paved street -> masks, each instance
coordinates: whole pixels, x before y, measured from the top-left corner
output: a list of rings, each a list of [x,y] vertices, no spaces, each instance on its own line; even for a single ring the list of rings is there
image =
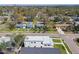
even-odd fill
[[[74,54],[77,53],[75,54],[79,53],[79,48],[76,44],[73,39],[75,37],[73,36],[61,36],[64,40],[65,42],[69,47],[73,54],[74,52]]]
[[[79,53],[79,48],[76,44],[73,39],[76,39],[74,38],[79,37],[79,35],[73,35],[69,36],[71,35],[67,36],[69,35],[63,36],[65,35],[64,30],[63,32],[61,28],[56,28],[60,35],[61,33],[61,36],[60,37],[64,39],[65,42],[69,47],[73,54],[74,52],[74,54],[77,53],[75,54]]]

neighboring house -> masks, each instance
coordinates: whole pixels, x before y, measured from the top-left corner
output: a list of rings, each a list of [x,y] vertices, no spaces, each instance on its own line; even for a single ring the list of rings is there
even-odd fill
[[[29,15],[28,15],[24,17],[28,18],[26,19],[31,19],[33,17]]]
[[[48,36],[26,36],[24,40],[24,46],[26,47],[28,47],[37,48],[35,47],[40,48],[53,48],[53,45],[52,38],[51,38]]]
[[[54,20],[54,16],[51,16],[47,19],[51,20]]]
[[[26,24],[21,24],[23,23],[20,24],[16,24],[16,28],[26,28]]]
[[[26,16],[24,16],[24,20],[28,22],[32,22],[33,20],[32,21],[32,16],[28,15]]]
[[[0,54],[10,54],[14,52],[14,47],[12,46],[11,37],[9,36],[0,36],[0,44],[3,43],[4,45],[5,47],[6,45],[6,50],[4,52],[1,50],[0,49]]]
[[[10,17],[8,16],[0,16],[0,21],[2,21],[6,18],[7,19]]]
[[[75,25],[75,26],[79,25],[79,17],[75,17],[73,21]]]
[[[33,22],[26,22],[28,23],[24,23],[16,24],[16,28],[25,28],[23,29],[28,28],[33,28]]]
[[[71,25],[69,24],[57,24],[54,26],[59,27],[63,29],[68,27],[69,26]]]
[[[69,21],[71,22],[75,21],[74,20],[71,16]]]
[[[10,42],[10,37],[6,36],[0,36],[0,43],[7,42],[5,43]]]
[[[12,19],[12,17],[7,15],[5,16],[0,16],[0,22],[5,21],[3,20],[11,21]]]
[[[79,25],[79,21],[75,21],[75,26]]]
[[[10,10],[7,9],[3,10],[2,9],[3,15],[12,15],[14,12],[14,10]]]
[[[38,22],[34,25],[39,28],[40,28],[44,26],[43,22]]]
[[[33,28],[33,22],[27,22],[27,23],[26,27],[29,28]]]
[[[36,15],[36,18],[40,17],[42,14],[43,13],[39,11]]]

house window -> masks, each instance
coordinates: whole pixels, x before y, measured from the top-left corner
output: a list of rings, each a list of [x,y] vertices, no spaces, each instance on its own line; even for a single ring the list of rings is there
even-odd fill
[[[44,46],[47,46],[45,43]]]
[[[33,43],[32,41],[31,43]]]
[[[33,47],[36,48],[36,46]]]
[[[36,43],[35,41],[34,43]]]
[[[42,46],[41,47],[42,49]]]
[[[40,43],[43,44],[43,42]]]
[[[47,45],[50,46],[50,44]]]

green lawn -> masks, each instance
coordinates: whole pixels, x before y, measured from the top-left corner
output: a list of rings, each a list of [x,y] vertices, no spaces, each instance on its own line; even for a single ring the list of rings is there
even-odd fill
[[[61,40],[59,39],[53,39],[53,42],[57,43],[61,43]]]
[[[61,44],[54,44],[54,48],[56,48],[60,49],[61,54],[66,54],[66,51],[63,45]]]
[[[50,29],[46,32],[51,33],[56,33],[58,32],[54,29]]]
[[[25,29],[19,29],[15,28],[17,29],[9,30],[5,29],[7,30],[2,29],[4,30],[0,30],[0,32],[13,32],[11,33],[16,32],[25,32],[27,30]]]
[[[63,45],[61,44],[54,44],[54,48],[59,48],[62,54],[66,54],[66,51]],[[63,39],[62,42],[61,41],[61,40],[57,38],[58,39],[53,39],[53,42],[57,43],[62,43],[63,42],[65,46],[71,55],[71,53],[72,53],[69,48],[68,46],[64,41]]]
[[[20,28],[15,28],[12,30],[10,30],[7,28],[3,29],[0,29],[0,32],[26,32],[24,31],[32,32],[40,33],[41,31],[41,33],[45,31],[44,30],[43,28],[38,29],[40,28],[29,29],[29,31],[28,31],[26,27],[26,29]],[[54,29],[50,29],[49,27],[48,31],[45,32],[52,33],[59,33]]]
[[[46,32],[50,33],[57,33],[57,31],[51,31],[53,30],[49,31]]]

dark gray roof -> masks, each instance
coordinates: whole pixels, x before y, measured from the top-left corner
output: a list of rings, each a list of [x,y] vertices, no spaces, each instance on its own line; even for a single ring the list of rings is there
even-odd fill
[[[55,48],[29,48],[23,47],[25,48],[21,48],[20,54],[60,54],[61,53],[59,49]]]
[[[4,52],[0,51],[0,54],[4,54]]]

